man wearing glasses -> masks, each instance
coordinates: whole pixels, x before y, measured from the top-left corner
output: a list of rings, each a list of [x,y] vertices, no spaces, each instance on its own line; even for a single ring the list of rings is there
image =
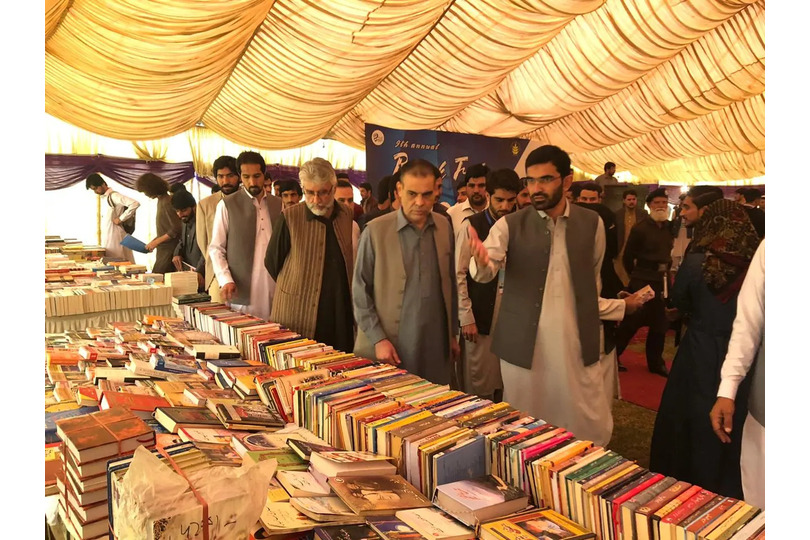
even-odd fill
[[[208,292],[213,302],[221,302],[220,289],[217,282],[208,248],[212,237],[217,204],[227,195],[234,193],[239,189],[240,181],[236,166],[236,160],[232,156],[224,155],[217,158],[213,164],[213,174],[221,190],[200,200],[196,209],[196,233],[197,243],[205,259],[205,271],[206,281],[203,286]]]
[[[484,283],[495,277],[506,259],[503,295],[499,315],[493,334],[491,350],[500,358],[504,392],[503,399],[518,409],[572,431],[578,437],[604,446],[610,439],[613,425],[611,409],[615,377],[615,362],[612,356],[602,355],[602,326],[599,319],[620,320],[640,305],[636,298],[606,300],[599,297],[601,287],[600,272],[605,249],[604,226],[595,212],[568,203],[564,195],[573,181],[570,157],[557,146],[546,145],[532,151],[527,158],[525,183],[534,204],[496,221],[484,243],[473,229],[469,230],[471,251],[470,274],[474,280]]]
[[[343,351],[352,351],[354,340],[352,302],[350,292],[359,230],[349,206],[336,201],[335,196],[338,181],[332,165],[325,159],[316,158],[303,164],[299,173],[306,204],[298,204],[287,207],[273,224],[273,234],[266,252],[265,267],[277,285],[272,307],[271,319],[303,335]]]
[[[262,156],[256,152],[242,152],[235,161],[244,187],[225,197],[217,204],[212,236],[208,250],[220,289],[221,300],[228,303],[233,309],[264,319],[269,318],[275,286],[275,282],[263,265],[266,249],[272,235],[272,222],[280,215],[282,204],[278,197],[267,195],[264,186],[266,165]]]

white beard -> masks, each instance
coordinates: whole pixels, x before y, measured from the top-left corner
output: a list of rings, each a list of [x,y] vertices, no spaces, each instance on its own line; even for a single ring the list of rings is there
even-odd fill
[[[326,216],[331,210],[334,205],[334,199],[329,205],[324,207],[320,207],[316,204],[312,204],[308,202],[306,204],[310,211],[315,215],[321,217]]]
[[[669,213],[668,209],[657,209],[651,211],[650,215],[652,219],[656,222],[662,222],[667,221]]]

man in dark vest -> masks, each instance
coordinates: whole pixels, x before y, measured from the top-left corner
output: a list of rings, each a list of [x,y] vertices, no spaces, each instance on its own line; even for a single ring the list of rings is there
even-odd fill
[[[636,300],[600,299],[600,271],[605,249],[605,231],[597,213],[568,203],[563,193],[570,188],[573,178],[570,159],[567,153],[555,146],[546,145],[533,150],[527,158],[525,179],[533,205],[506,216],[493,225],[485,242],[481,242],[474,229],[470,228],[471,274],[476,281],[487,283],[505,266],[503,297],[492,339],[492,351],[500,358],[505,400],[518,409],[572,431],[578,437],[604,446],[610,439],[613,424],[611,411],[617,367],[611,357],[602,355],[602,327],[599,319],[618,320],[637,307]]]
[[[264,186],[266,166],[263,157],[256,152],[241,152],[236,161],[243,187],[230,195],[226,195],[217,205],[212,236],[209,246],[209,252],[223,301],[228,302],[233,309],[264,319],[269,319],[275,286],[275,282],[264,266],[265,253],[272,234],[272,222],[280,215],[282,204],[278,197],[267,195]]]
[[[354,333],[351,294],[351,285],[359,228],[353,220],[351,209],[335,199],[337,180],[333,166],[325,159],[316,158],[301,165],[299,175],[305,198],[305,204],[298,204],[287,207],[273,224],[273,234],[266,253],[265,267],[277,284],[270,319],[286,326],[292,330],[343,351],[351,351],[354,343]]]
[[[481,240],[485,240],[493,224],[501,218],[515,211],[517,195],[522,188],[519,176],[513,169],[501,169],[486,173],[485,188],[489,196],[489,206],[482,211],[468,216],[459,226],[456,239],[456,271],[459,302],[459,323],[461,327],[462,378],[464,391],[498,402],[502,401],[503,385],[500,370],[500,362],[497,356],[491,352],[491,329],[496,318],[500,300],[498,293],[499,279],[495,278],[487,283],[479,283],[473,280],[468,272],[470,259],[468,224],[474,229]]]

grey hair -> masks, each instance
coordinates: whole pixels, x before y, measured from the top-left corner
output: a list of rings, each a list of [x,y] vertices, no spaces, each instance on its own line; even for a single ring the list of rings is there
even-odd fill
[[[306,181],[321,185],[325,184],[329,184],[333,186],[337,185],[337,179],[335,171],[330,162],[320,157],[316,157],[311,160],[304,163],[299,170],[299,178],[302,183]]]

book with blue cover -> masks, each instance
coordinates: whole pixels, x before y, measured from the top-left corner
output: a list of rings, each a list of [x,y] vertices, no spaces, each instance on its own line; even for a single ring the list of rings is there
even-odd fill
[[[463,480],[469,480],[481,477],[486,475],[486,437],[480,435],[474,438],[463,441],[451,448],[433,457],[435,470],[435,482],[437,486]]]
[[[142,253],[149,253],[144,242],[128,234],[121,240],[120,245],[135,251]]]

